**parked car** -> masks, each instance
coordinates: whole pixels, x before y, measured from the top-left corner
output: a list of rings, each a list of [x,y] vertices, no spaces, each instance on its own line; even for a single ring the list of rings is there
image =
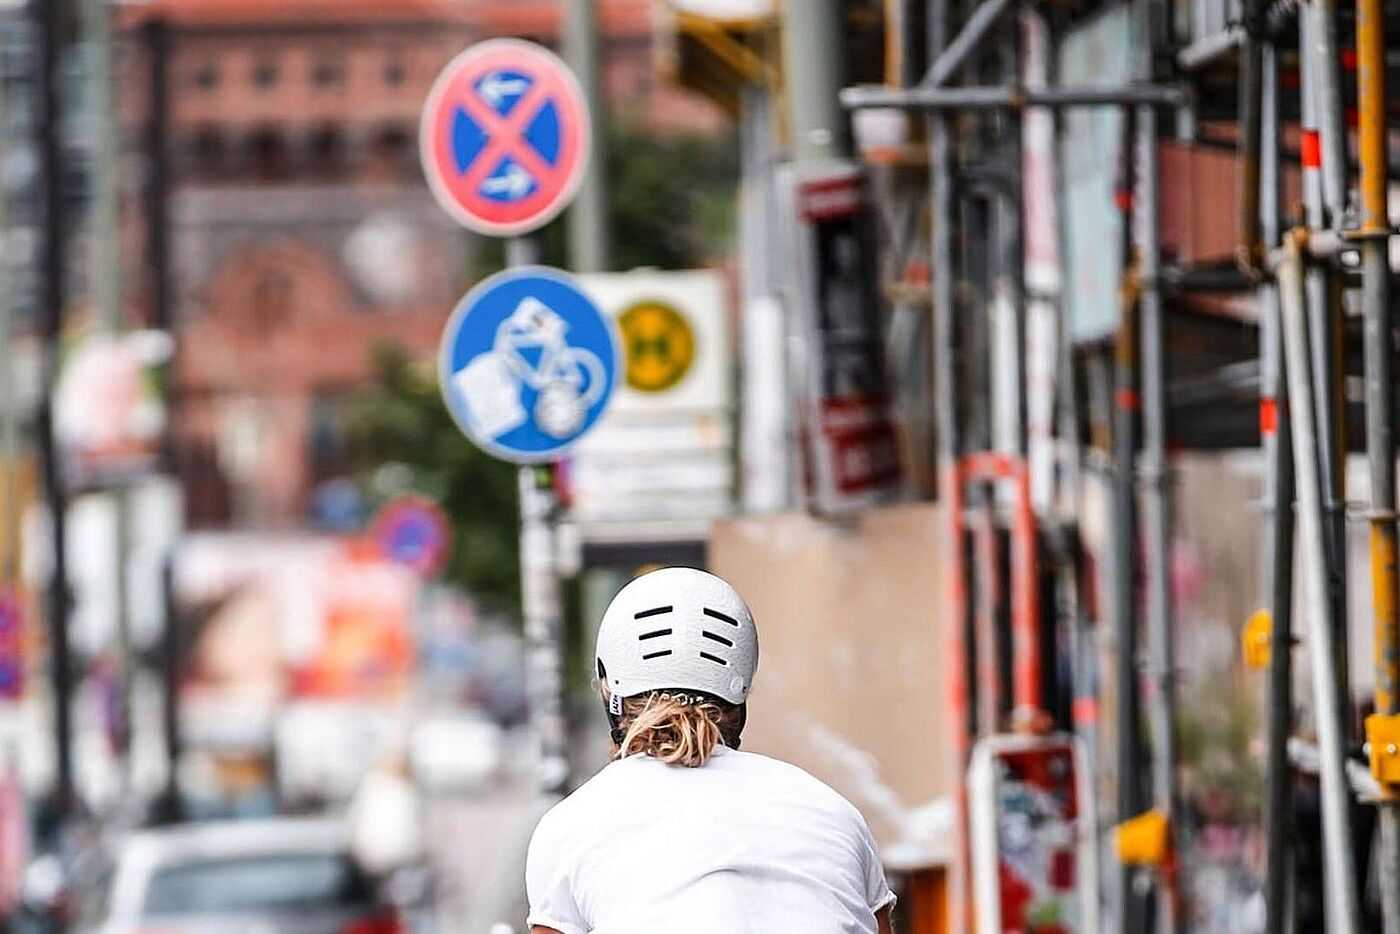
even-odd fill
[[[105,913],[96,929],[103,934],[133,934],[158,930],[161,934],[241,932],[276,934],[400,934],[406,929],[398,912],[378,897],[374,881],[353,860],[345,827],[340,821],[317,819],[271,819],[193,824],[134,833],[120,846],[105,903]]]

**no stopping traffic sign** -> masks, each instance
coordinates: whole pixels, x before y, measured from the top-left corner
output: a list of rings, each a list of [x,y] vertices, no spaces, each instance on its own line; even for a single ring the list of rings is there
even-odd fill
[[[591,124],[585,99],[571,71],[556,55],[534,43],[513,39],[495,39],[476,44],[453,59],[437,78],[426,100],[420,130],[420,153],[425,174],[438,203],[459,223],[481,234],[504,237],[517,236],[535,230],[555,217],[575,195],[589,157]]]

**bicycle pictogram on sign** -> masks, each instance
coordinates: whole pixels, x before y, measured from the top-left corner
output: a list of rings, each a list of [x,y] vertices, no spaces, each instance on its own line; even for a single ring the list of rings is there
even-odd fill
[[[428,181],[439,203],[461,224],[482,234],[513,237],[538,228],[558,214],[574,196],[588,159],[590,136],[589,111],[575,79],[565,64],[545,48],[522,40],[498,39],[477,44],[456,57],[437,78],[425,105],[420,135],[420,152]]]
[[[463,432],[481,448],[503,459],[518,463],[539,463],[559,458],[599,420],[608,406],[622,365],[614,326],[570,276],[545,267],[520,267],[492,275],[471,290],[448,318],[439,352],[439,380],[447,408]]]

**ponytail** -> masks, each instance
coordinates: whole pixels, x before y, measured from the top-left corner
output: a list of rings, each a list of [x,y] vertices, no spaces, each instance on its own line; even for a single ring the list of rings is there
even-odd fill
[[[742,715],[737,715],[739,708],[708,697],[686,698],[664,693],[652,693],[624,699],[622,714],[618,717],[613,752],[614,759],[640,753],[649,755],[667,764],[693,768],[703,765],[721,742],[737,746],[737,728],[742,728]]]

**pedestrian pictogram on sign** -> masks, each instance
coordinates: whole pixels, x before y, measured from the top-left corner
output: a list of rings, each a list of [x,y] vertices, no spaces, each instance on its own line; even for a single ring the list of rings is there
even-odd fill
[[[590,117],[586,102],[571,71],[555,54],[533,43],[512,39],[493,39],[473,46],[453,59],[435,81],[425,104],[420,132],[420,152],[425,173],[436,199],[459,223],[482,234],[506,237],[524,234],[549,222],[571,200],[582,178],[590,149]]]
[[[539,463],[557,458],[597,422],[611,398],[619,367],[618,345],[611,322],[568,275],[546,267],[521,267],[492,275],[470,291],[453,312],[444,331],[439,356],[439,378],[446,405],[460,428],[479,446],[500,458],[518,463]]]
[[[689,371],[695,355],[695,338],[691,327],[681,312],[671,305],[657,301],[643,301],[628,307],[617,317],[626,353],[626,381],[628,386],[641,392],[661,392],[676,386]]]
[[[407,566],[425,578],[436,575],[445,563],[451,543],[451,529],[446,515],[436,503],[426,497],[418,495],[405,495],[392,500],[381,509],[375,518],[372,535],[378,545],[380,553],[393,562]]]

